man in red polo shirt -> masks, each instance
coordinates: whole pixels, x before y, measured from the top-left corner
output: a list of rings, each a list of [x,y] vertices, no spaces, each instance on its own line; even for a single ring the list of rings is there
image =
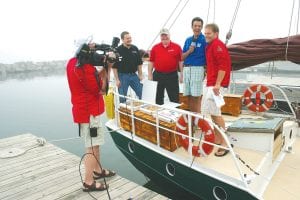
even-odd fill
[[[182,68],[183,70],[182,53],[182,49],[178,44],[171,42],[169,30],[164,27],[160,32],[161,42],[153,46],[152,50],[150,52],[150,61],[148,67],[148,79],[151,80],[157,81],[156,105],[157,104],[161,105],[164,104],[164,93],[166,88],[170,101],[172,102],[179,103],[179,85],[177,69],[180,68],[180,83],[183,79]]]
[[[216,102],[217,97],[213,97],[213,95],[218,96],[224,94],[229,85],[230,81],[231,62],[229,54],[227,49],[225,45],[218,37],[219,33],[219,27],[215,24],[207,24],[205,27],[205,37],[208,44],[206,48],[207,75],[207,82],[203,97],[204,99],[202,107],[203,114],[210,114],[213,121],[225,130],[225,122],[221,114],[221,107]],[[214,131],[216,132],[216,139],[215,143],[226,146],[225,140],[218,131]],[[224,149],[219,148],[215,155],[218,156],[225,156],[229,151]]]

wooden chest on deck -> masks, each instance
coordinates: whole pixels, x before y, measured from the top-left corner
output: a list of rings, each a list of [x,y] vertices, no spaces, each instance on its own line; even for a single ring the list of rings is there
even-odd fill
[[[123,129],[127,131],[131,131],[132,129],[132,122],[131,111],[128,109],[121,107],[120,106],[119,111],[120,125]]]
[[[157,144],[157,136],[156,132],[157,132],[156,122],[156,118],[155,118],[151,115],[145,113],[141,111],[136,111],[134,115],[138,118],[136,119],[135,120],[135,134],[155,144]],[[165,149],[172,151],[176,150],[180,145],[178,136],[174,133],[169,130],[174,130],[175,130],[176,124],[174,123],[170,123],[162,121],[158,121],[161,128],[159,128],[160,142],[160,146]],[[169,129],[167,130],[163,129],[163,128]],[[138,120],[141,119],[145,121]],[[148,124],[151,123],[153,124]]]
[[[224,114],[229,114],[234,116],[238,116],[241,112],[242,108],[242,95],[228,94],[226,95],[224,95],[224,97],[225,105],[221,107],[221,112]]]

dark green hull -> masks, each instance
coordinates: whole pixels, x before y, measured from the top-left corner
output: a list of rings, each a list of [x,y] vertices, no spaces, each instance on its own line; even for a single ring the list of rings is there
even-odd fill
[[[227,183],[221,181],[217,179],[211,177],[203,173],[198,172],[190,168],[164,156],[132,140],[121,134],[117,132],[111,132],[111,135],[115,143],[120,150],[133,165],[140,171],[154,182],[159,184],[168,188],[172,187],[176,190],[183,190],[196,198],[204,200],[212,200],[217,199],[213,192],[215,187],[223,188],[227,195],[220,194],[225,198],[220,198],[218,199],[239,200],[254,200],[258,199],[246,191],[242,190]],[[174,172],[174,176],[169,175],[166,169],[166,164],[169,163],[173,165],[175,169]],[[133,144],[133,152],[129,150],[129,143]]]

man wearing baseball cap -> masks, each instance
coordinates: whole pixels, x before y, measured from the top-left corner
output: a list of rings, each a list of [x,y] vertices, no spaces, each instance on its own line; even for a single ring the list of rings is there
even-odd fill
[[[148,67],[148,79],[153,80],[158,82],[157,87],[156,100],[156,104],[160,105],[164,104],[164,94],[166,88],[167,93],[171,102],[179,103],[179,79],[181,83],[183,78],[182,69],[183,65],[182,58],[182,50],[180,46],[170,40],[170,33],[168,29],[164,28],[160,32],[160,36],[161,42],[153,46],[150,52],[150,61]],[[180,76],[178,81],[178,75],[177,71],[179,67],[180,72]]]

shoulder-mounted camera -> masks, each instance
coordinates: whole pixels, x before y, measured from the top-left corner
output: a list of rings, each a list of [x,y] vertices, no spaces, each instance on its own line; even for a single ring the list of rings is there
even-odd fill
[[[83,44],[81,45],[76,53],[76,56],[78,60],[76,66],[79,67],[83,66],[85,64],[90,64],[94,66],[105,66],[105,61],[112,63],[113,63],[122,59],[121,58],[119,54],[117,53],[116,48],[117,48],[120,41],[120,39],[116,37],[113,37],[112,43],[111,45],[105,44],[93,44],[95,45]]]

